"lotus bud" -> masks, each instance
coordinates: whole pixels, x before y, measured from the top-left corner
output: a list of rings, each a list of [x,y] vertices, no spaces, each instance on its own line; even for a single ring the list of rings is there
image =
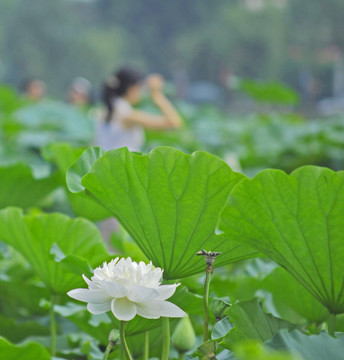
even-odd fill
[[[183,317],[179,322],[175,329],[173,336],[173,343],[175,347],[179,353],[184,353],[193,349],[195,345],[196,341],[196,336],[190,320],[189,317]]]
[[[109,335],[109,342],[111,342],[113,344],[117,344],[119,342],[120,338],[120,334],[118,330],[117,329],[113,329],[113,331],[112,329]]]
[[[231,305],[228,298],[226,297],[224,298],[217,298],[213,300],[211,308],[214,315],[216,319],[217,322],[226,316],[225,313],[226,311]]]

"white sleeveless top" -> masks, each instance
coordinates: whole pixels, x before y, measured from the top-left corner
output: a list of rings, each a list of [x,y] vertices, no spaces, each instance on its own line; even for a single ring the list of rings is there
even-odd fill
[[[114,112],[111,121],[107,123],[103,121],[98,122],[96,132],[96,145],[98,145],[105,151],[109,151],[109,150],[123,147],[127,147],[131,151],[141,151],[145,140],[143,128],[139,125],[133,126],[128,128],[124,126],[124,121],[126,117],[130,115],[133,110],[132,106],[123,98],[119,98],[115,100],[114,107]]]

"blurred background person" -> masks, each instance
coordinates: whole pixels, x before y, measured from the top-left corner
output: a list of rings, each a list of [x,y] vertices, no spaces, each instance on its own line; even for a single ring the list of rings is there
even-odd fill
[[[67,96],[67,102],[78,107],[86,107],[91,105],[92,103],[92,86],[90,82],[86,78],[80,77],[74,78],[68,89]]]
[[[41,79],[33,77],[34,78],[29,78],[23,81],[22,86],[22,93],[24,97],[32,101],[39,101],[43,99],[45,97],[46,93],[46,85]]]
[[[96,142],[106,151],[112,149],[126,146],[130,151],[141,151],[144,144],[144,129],[176,129],[181,127],[183,123],[181,118],[173,106],[163,93],[164,81],[161,75],[155,74],[149,75],[144,81],[144,77],[140,73],[135,70],[127,68],[122,68],[107,79],[103,87],[102,99],[106,107],[106,113],[97,128]],[[134,109],[134,105],[138,104],[142,98],[142,93],[144,82],[148,86],[151,98],[153,102],[161,112],[161,115],[146,112]]]

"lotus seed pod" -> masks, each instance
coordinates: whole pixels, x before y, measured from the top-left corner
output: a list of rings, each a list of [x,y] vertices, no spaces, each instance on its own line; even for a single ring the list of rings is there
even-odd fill
[[[196,336],[190,320],[189,317],[183,317],[179,322],[175,329],[173,336],[173,343],[175,347],[179,353],[183,353],[191,350],[194,348],[196,341]]]

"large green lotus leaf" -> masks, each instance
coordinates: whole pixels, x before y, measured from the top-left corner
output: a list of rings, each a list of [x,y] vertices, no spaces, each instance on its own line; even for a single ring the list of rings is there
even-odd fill
[[[33,336],[38,336],[49,335],[49,328],[36,321],[31,320],[27,321],[17,321],[12,317],[6,317],[0,314],[0,323],[1,335],[5,337],[9,340],[15,343],[25,340],[26,337]]]
[[[260,251],[281,265],[295,277],[298,281],[332,313],[344,313],[344,172],[335,172],[326,168],[307,166],[298,169],[290,175],[278,170],[264,170],[251,180],[245,180],[234,189],[221,216],[220,227],[226,235],[243,244],[256,247]]]
[[[212,278],[211,285],[212,290],[214,291],[217,297],[225,297],[229,296],[231,303],[252,299],[262,287],[262,281],[274,268],[278,266],[276,263],[271,261],[270,259],[257,257],[241,263],[231,265],[227,268],[219,269],[217,272],[217,276]],[[203,287],[203,283],[199,285]],[[199,291],[203,291],[201,287]]]
[[[67,174],[67,183],[70,191],[81,191],[85,188],[86,193],[95,198],[112,213],[140,247],[147,257],[153,261],[154,265],[163,267],[165,279],[182,278],[205,270],[205,262],[194,254],[202,248],[214,251],[223,251],[215,264],[220,265],[245,258],[255,252],[245,246],[240,246],[222,235],[215,234],[219,211],[223,208],[230,191],[244,176],[234,172],[219,158],[204,152],[196,152],[191,155],[187,155],[178,150],[167,147],[160,147],[145,155],[132,154],[125,148],[110,151],[101,157],[90,167],[89,159],[95,158],[92,153],[84,154],[87,161],[84,165],[79,164],[79,169],[71,169]],[[82,177],[86,168],[91,168],[86,175]]]
[[[25,208],[37,205],[43,198],[59,186],[58,175],[54,174],[48,177],[38,179],[34,178],[31,168],[27,165],[23,163],[19,163],[15,164],[0,167],[0,209],[9,206],[16,206]]]
[[[86,333],[99,341],[105,345],[107,344],[109,335],[112,329],[116,327],[111,320],[110,313],[103,314],[97,315],[93,315],[87,311],[86,304],[79,303],[68,303],[64,305],[56,305],[54,308],[55,312],[64,318],[66,318],[75,324],[82,332]]]
[[[264,102],[276,104],[294,104],[298,103],[299,99],[298,95],[293,89],[286,85],[281,83],[275,82],[261,82],[248,79],[242,79],[238,85],[239,89],[245,92],[255,100],[259,102]]]
[[[85,151],[86,147],[75,147],[68,143],[52,143],[45,146],[41,149],[41,153],[44,159],[57,165],[59,171],[65,174],[66,172],[81,155]]]
[[[251,340],[246,342],[242,343],[235,347],[234,351],[236,360],[305,360],[301,356],[289,353],[285,351],[277,351],[273,349],[268,348],[257,341]]]
[[[49,354],[45,348],[41,344],[31,342],[24,345],[14,345],[9,342],[4,338],[0,338],[0,360],[19,360],[17,359],[24,360],[50,360],[51,358]]]
[[[261,282],[261,287],[272,293],[274,304],[279,314],[285,319],[287,319],[291,309],[297,314],[301,323],[305,318],[308,322],[313,323],[320,324],[327,320],[329,316],[328,310],[307,291],[294,277],[281,267],[278,267]]]
[[[78,193],[71,193],[66,186],[66,171],[76,162],[75,166],[78,167],[78,164],[82,163],[83,164],[90,160],[86,159],[84,154],[80,161],[77,161],[85,150],[85,147],[75,147],[67,143],[53,143],[46,146],[42,150],[42,156],[48,161],[56,164],[61,175],[61,184],[65,187],[68,199],[75,215],[83,217],[93,221],[99,221],[111,217],[111,215],[104,207],[100,205],[94,200],[82,192]],[[98,157],[103,154],[99,148],[94,148],[99,150]],[[92,156],[92,160],[91,164],[96,160]],[[89,152],[85,152],[85,154],[89,154]],[[77,171],[81,171],[79,167]]]
[[[7,279],[0,279],[0,286],[1,290],[0,295],[0,306],[2,313],[13,317],[21,314],[23,309],[33,315],[41,314],[46,312],[39,305],[42,298],[49,298],[49,293],[47,289],[41,286],[40,281],[37,285],[37,278],[35,283],[26,274],[21,274],[22,276],[11,277],[7,278],[7,275],[2,274],[2,277]],[[23,297],[23,293],[30,293],[30,297]],[[11,302],[7,300],[11,298]],[[18,285],[20,282],[20,288]]]
[[[83,217],[89,220],[97,222],[111,217],[111,215],[109,211],[99,204],[93,199],[88,196],[84,193],[75,193],[67,192],[67,196],[73,211],[73,213],[77,216]]]
[[[305,360],[342,360],[344,352],[344,337],[342,336],[334,338],[325,332],[322,332],[318,335],[307,336],[306,334],[296,331],[289,332],[282,329],[274,338],[267,342],[266,345],[271,348],[281,350],[289,351],[293,353],[298,354]]]
[[[211,337],[211,339],[216,340],[217,342],[221,341],[226,334],[233,328],[233,324],[229,322],[228,318],[227,316],[222,319],[218,321],[217,321],[212,330]]]
[[[7,316],[12,318],[23,315],[23,309],[25,309],[25,313],[29,313],[34,316],[46,313],[39,305],[42,298],[49,299],[49,291],[38,281],[34,271],[20,253],[0,241],[0,251],[2,255],[0,263],[0,306],[1,312]],[[23,296],[23,293],[30,293],[30,297]],[[11,302],[7,300],[11,298]]]
[[[49,100],[45,100],[38,103],[34,103],[20,108],[19,110],[14,113],[18,123],[25,126],[26,130],[21,132],[20,137],[20,143],[30,147],[38,148],[54,141],[65,141],[80,144],[88,144],[92,142],[94,135],[94,121],[73,106],[57,101]]]
[[[14,111],[22,106],[27,104],[29,102],[17,93],[12,88],[7,86],[1,85],[0,88],[0,113],[5,115],[9,115],[10,114]]]
[[[233,306],[226,311],[230,322],[234,323],[234,327],[229,331],[220,344],[224,347],[232,350],[237,344],[247,340],[257,340],[264,342],[270,339],[281,329],[286,329],[290,330],[295,329],[295,325],[284,320],[273,316],[273,315],[264,313],[261,305],[258,299],[256,298],[249,301],[243,301],[233,305]]]
[[[66,172],[66,182],[69,190],[73,193],[79,193],[85,190],[85,188],[82,182],[83,177],[90,171],[94,163],[104,155],[104,153],[101,148],[96,146],[97,147],[92,147],[84,151],[78,160],[74,162],[70,169]]]
[[[71,219],[61,214],[44,214],[25,216],[19,208],[8,208],[0,211],[0,239],[13,247],[22,254],[31,265],[37,274],[49,289],[55,293],[64,293],[83,284],[81,273],[90,274],[90,266],[94,267],[100,265],[102,261],[108,260],[109,256],[98,230],[91,222],[81,218]]]

